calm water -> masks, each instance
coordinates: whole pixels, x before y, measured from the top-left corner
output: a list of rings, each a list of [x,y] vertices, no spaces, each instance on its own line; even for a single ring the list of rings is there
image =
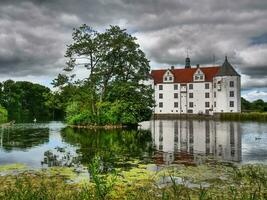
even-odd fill
[[[54,122],[42,124],[17,124],[13,126],[0,129],[0,165],[16,163],[23,163],[30,167],[36,168],[61,165],[70,166],[89,163],[96,156],[100,156],[107,167],[129,167],[133,161],[138,160],[148,163],[164,164],[181,163],[195,163],[200,162],[202,158],[207,156],[221,160],[237,162],[242,164],[249,163],[260,163],[267,164],[267,124],[262,123],[238,122],[222,122],[190,120],[186,121],[170,120],[155,120],[157,121],[143,122],[140,130],[99,130],[75,129],[67,127],[63,124],[58,122]]]

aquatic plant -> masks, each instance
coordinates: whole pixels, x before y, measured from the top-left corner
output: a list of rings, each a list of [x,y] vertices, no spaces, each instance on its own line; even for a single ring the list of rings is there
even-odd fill
[[[0,199],[7,200],[41,199],[46,200],[65,200],[77,200],[81,199],[84,200],[99,199],[103,200],[110,199],[135,199],[146,200],[154,199],[158,200],[185,199],[199,199],[203,200],[210,199],[267,199],[267,167],[263,165],[246,165],[241,167],[221,164],[207,164],[194,167],[189,167],[182,165],[156,168],[159,170],[153,171],[149,171],[150,165],[139,164],[136,168],[131,169],[127,171],[122,171],[119,169],[113,169],[117,172],[107,173],[102,170],[102,163],[100,157],[96,157],[89,167],[91,178],[90,182],[81,184],[77,183],[72,183],[67,180],[72,176],[61,175],[60,172],[52,173],[48,171],[25,173],[18,176],[11,175],[7,176],[0,176]]]

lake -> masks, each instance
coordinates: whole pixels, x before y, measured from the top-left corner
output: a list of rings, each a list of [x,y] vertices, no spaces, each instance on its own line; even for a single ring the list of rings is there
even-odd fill
[[[112,130],[99,129],[95,130],[81,129],[71,128],[60,122],[41,123],[31,124],[16,124],[10,127],[5,127],[0,129],[0,165],[18,163],[22,163],[31,168],[38,168],[54,166],[72,166],[87,165],[96,156],[101,157],[107,170],[114,167],[120,167],[124,168],[133,167],[135,162],[162,164],[166,165],[179,163],[188,164],[195,164],[202,162],[203,158],[216,159],[223,161],[228,161],[242,164],[255,163],[267,164],[267,123],[245,122],[228,122],[188,120],[156,120],[140,123],[139,130],[122,130],[118,129]]]

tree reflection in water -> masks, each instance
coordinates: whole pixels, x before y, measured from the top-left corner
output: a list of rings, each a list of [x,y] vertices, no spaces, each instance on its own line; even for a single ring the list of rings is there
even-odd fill
[[[81,156],[81,160],[82,164],[89,164],[96,155],[100,157],[103,163],[104,171],[111,169],[114,167],[126,168],[134,166],[134,159],[142,160],[144,162],[149,162],[152,156],[153,151],[152,140],[150,131],[140,130],[131,130],[111,129],[113,130],[99,129],[95,130],[89,129],[77,129],[68,127],[62,130],[61,134],[64,141],[73,145],[77,147],[77,153]]]
[[[21,128],[15,127],[9,127],[5,128],[1,128],[0,131],[0,148],[6,151],[7,152],[14,150],[26,150],[39,145],[42,144],[47,143],[49,140],[49,129],[47,128],[39,128],[19,127]]]

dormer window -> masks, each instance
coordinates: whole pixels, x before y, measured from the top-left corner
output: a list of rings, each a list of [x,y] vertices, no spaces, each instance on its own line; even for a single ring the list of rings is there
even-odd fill
[[[174,77],[171,71],[167,70],[163,77],[164,82],[173,82],[174,78]]]
[[[198,68],[194,75],[194,81],[204,81],[205,80],[205,76],[203,72],[199,69]]]

